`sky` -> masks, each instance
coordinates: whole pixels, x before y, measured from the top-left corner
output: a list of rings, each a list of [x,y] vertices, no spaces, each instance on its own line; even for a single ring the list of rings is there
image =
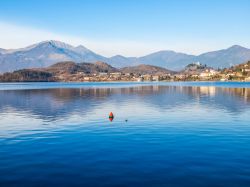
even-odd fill
[[[11,48],[21,48],[39,42],[46,40],[57,40],[65,42],[75,46],[82,45],[100,54],[108,57],[119,54],[126,56],[140,56],[160,50],[172,50],[192,54],[199,54],[205,52],[229,47],[233,45],[239,45],[250,48],[250,0],[138,0],[30,0],[0,0],[0,48],[10,49]]]

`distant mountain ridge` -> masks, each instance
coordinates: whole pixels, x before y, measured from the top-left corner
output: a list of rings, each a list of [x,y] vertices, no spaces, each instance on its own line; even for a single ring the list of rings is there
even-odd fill
[[[1,75],[0,76],[0,82],[17,82],[46,81],[44,82],[51,81],[70,81],[73,76],[82,78],[82,76],[94,76],[102,74],[107,76],[112,73],[120,75],[129,73],[130,74],[134,74],[138,76],[145,75],[157,75],[168,74],[172,74],[175,72],[160,67],[148,65],[140,65],[131,67],[127,67],[119,69],[115,68],[108,64],[103,62],[87,63],[86,62],[82,63],[77,63],[70,61],[66,61],[64,62],[60,62],[45,68],[34,68],[18,70],[11,73],[7,72]],[[80,81],[83,79],[77,79],[77,78],[73,81]]]
[[[121,68],[120,71],[124,73],[143,74],[142,75],[148,74],[152,75],[159,74],[173,74],[174,72],[172,71],[161,67],[149,65],[141,64],[142,65],[127,67]]]
[[[56,74],[56,73],[59,74],[65,73],[72,74],[79,72],[81,72],[87,74],[105,73],[109,73],[118,72],[119,70],[113,67],[108,64],[103,62],[87,63],[77,63],[69,61],[70,62],[60,62],[46,68],[41,68],[36,70],[38,70],[48,72]]]
[[[204,53],[198,56],[166,50],[157,52],[140,57],[126,57],[119,55],[114,56],[109,58],[98,54],[81,45],[76,47],[70,45],[59,41],[49,40],[51,41],[46,41],[26,47],[26,48],[6,50],[7,49],[0,49],[0,73],[9,72],[16,70],[27,68],[38,68],[47,67],[61,61],[73,61],[78,63],[83,62],[88,62],[93,63],[97,61],[102,61],[107,63],[114,67],[119,68],[130,66],[135,66],[143,64],[158,66],[173,70],[180,70],[185,68],[185,66],[191,63],[198,62],[202,63],[214,68],[223,68],[242,63],[250,60],[250,49],[235,45],[229,48],[221,50]]]
[[[58,76],[64,77],[65,81],[66,79],[67,81],[69,76],[74,75],[78,73],[89,75],[91,75],[101,73],[110,73],[119,72],[119,70],[113,67],[106,63],[101,62],[91,63],[76,63],[71,61],[68,61],[64,62],[60,62],[45,68],[41,68],[25,69],[15,71],[11,73],[7,72],[2,75],[0,75],[0,82],[34,82],[41,81],[43,82],[58,81]]]
[[[217,71],[212,68],[205,65],[199,63],[195,63],[187,65],[184,70],[177,72],[172,71],[161,67],[143,64],[136,66],[120,68],[120,69],[113,67],[108,64],[103,62],[89,63],[77,63],[70,61],[60,62],[45,68],[35,68],[18,70],[13,72],[7,72],[3,74],[0,74],[0,82],[72,82],[84,82],[88,81],[92,82],[115,81],[139,81],[143,80],[148,81],[217,81],[221,80],[250,81],[250,61],[229,68],[225,68]]]
[[[55,64],[45,68],[41,68],[25,69],[23,70],[27,70],[40,71],[47,72],[55,74],[65,74],[63,73],[72,74],[78,73],[80,72],[86,74],[110,73],[115,73],[119,72],[124,73],[129,73],[145,75],[148,74],[152,75],[157,74],[171,74],[176,73],[172,71],[161,67],[141,64],[142,65],[128,67],[120,68],[116,68],[106,63],[100,61],[93,63],[87,63],[85,62],[81,63],[77,63],[70,61],[66,61],[64,62],[59,62]]]

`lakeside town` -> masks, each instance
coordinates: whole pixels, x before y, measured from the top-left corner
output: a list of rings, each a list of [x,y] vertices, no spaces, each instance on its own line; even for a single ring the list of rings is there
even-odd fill
[[[68,80],[73,81],[78,81],[82,82],[89,81],[97,82],[110,81],[135,81],[139,82],[148,81],[246,81],[250,81],[250,61],[248,63],[236,68],[225,69],[221,70],[216,70],[212,68],[207,68],[202,65],[198,63],[189,65],[189,69],[187,70],[175,73],[159,73],[157,72],[153,74],[151,73],[147,73],[143,74],[139,73],[125,73],[121,72],[105,73],[102,72],[97,74],[91,74],[87,75],[82,73],[71,75],[60,75],[57,77],[59,80],[66,81]]]
[[[0,76],[0,81],[3,82],[73,82],[93,82],[116,81],[136,81],[140,82],[145,81],[250,81],[250,60],[246,63],[240,64],[229,68],[219,69],[215,69],[202,64],[198,62],[187,65],[182,71],[177,72],[173,71],[163,68],[155,66],[149,65],[141,65],[130,67],[123,68],[119,69],[113,67],[103,62],[89,63],[85,63],[63,62],[55,64],[47,68],[40,68],[26,69],[15,71],[11,73],[5,73]]]

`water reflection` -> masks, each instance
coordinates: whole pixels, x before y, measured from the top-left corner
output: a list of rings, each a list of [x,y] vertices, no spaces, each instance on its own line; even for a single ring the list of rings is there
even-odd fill
[[[146,86],[115,88],[66,88],[23,90],[0,90],[0,186],[35,186],[39,185],[46,186],[188,186],[194,187],[203,185],[214,186],[221,184],[228,186],[233,186],[250,184],[250,151],[247,147],[250,142],[249,118],[250,112],[250,88],[194,87],[153,85]],[[112,111],[115,117],[111,124],[108,118],[108,114]]]
[[[30,133],[34,130],[60,129],[62,126],[69,126],[82,124],[87,125],[93,122],[95,124],[106,123],[110,111],[113,111],[117,117],[114,121],[121,122],[127,119],[132,119],[138,122],[138,124],[150,121],[159,121],[159,125],[163,120],[181,123],[181,119],[185,119],[200,121],[205,117],[207,122],[212,121],[221,121],[220,117],[224,115],[225,118],[234,116],[243,118],[248,115],[250,102],[250,88],[244,88],[187,87],[171,86],[163,86],[156,85],[152,86],[146,86],[119,88],[73,88],[22,90],[10,90],[0,91],[0,105],[1,131],[0,136],[7,137]]]
[[[190,87],[168,86],[146,86],[126,88],[80,88],[78,89],[74,88],[70,89],[64,88],[59,89],[27,90],[12,90],[0,91],[0,112],[4,112],[10,109],[18,111],[25,111],[32,114],[39,115],[43,118],[57,118],[68,114],[69,113],[80,111],[82,115],[83,115],[89,111],[93,110],[97,107],[113,104],[121,105],[130,101],[135,101],[146,104],[152,107],[165,109],[189,103],[198,103],[211,106],[222,107],[232,112],[241,112],[249,106],[250,98],[250,88],[226,88],[204,87]]]

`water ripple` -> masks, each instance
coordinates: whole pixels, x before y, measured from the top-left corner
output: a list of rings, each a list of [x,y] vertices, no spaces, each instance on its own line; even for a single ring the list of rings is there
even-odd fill
[[[90,84],[21,84],[3,85],[7,89],[0,91],[0,186],[37,186],[38,182],[42,186],[183,186],[249,186],[250,182],[250,127],[249,123],[250,109],[250,89],[245,84],[231,83],[223,87],[221,83],[166,83],[154,84],[150,83],[131,85],[126,83]],[[110,122],[107,115],[112,111],[116,117]]]

